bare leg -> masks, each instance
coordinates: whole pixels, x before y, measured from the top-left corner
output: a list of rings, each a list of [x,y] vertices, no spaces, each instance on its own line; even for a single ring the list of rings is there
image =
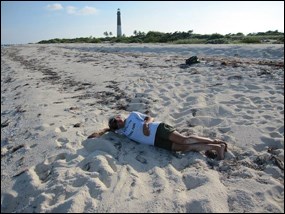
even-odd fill
[[[209,144],[201,143],[183,144],[179,144],[173,143],[172,148],[173,151],[180,151],[184,152],[191,151],[202,151],[215,150],[217,153],[219,161],[220,160],[224,159],[225,147],[225,145],[223,144]]]
[[[227,146],[226,142],[220,140],[214,139],[216,140],[213,140],[209,138],[202,137],[193,135],[187,137],[183,135],[176,131],[174,131],[174,132],[170,134],[169,139],[173,142],[177,144],[191,144],[196,143],[213,144],[224,144],[225,146],[225,151],[227,151]]]
[[[190,136],[185,136],[176,131],[175,131],[170,134],[169,139],[173,142],[177,143],[178,144],[184,144],[201,143],[214,143],[214,140],[212,140],[209,138],[201,137],[192,135]]]

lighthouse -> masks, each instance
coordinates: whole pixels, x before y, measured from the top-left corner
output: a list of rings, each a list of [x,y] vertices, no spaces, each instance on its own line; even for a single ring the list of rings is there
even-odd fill
[[[117,16],[117,37],[120,37],[122,35],[121,24],[121,18],[120,14],[121,16],[120,10],[118,7]]]

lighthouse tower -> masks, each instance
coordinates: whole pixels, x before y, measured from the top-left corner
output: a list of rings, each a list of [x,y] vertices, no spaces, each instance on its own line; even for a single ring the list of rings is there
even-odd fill
[[[118,7],[117,16],[117,37],[120,37],[122,35],[121,24],[121,15],[120,17],[121,13],[120,15],[120,10]]]

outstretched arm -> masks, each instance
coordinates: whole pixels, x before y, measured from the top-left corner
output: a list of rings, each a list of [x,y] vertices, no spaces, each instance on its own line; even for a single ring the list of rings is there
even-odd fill
[[[109,128],[105,128],[105,129],[98,131],[95,132],[88,136],[87,138],[94,138],[99,137],[106,133],[107,132],[111,131],[111,129]]]

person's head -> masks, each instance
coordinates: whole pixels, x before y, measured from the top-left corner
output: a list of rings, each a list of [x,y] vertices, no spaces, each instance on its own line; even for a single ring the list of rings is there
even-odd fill
[[[110,129],[112,130],[116,130],[124,127],[124,119],[119,115],[115,116],[113,116],[109,119],[109,123],[108,124]]]

